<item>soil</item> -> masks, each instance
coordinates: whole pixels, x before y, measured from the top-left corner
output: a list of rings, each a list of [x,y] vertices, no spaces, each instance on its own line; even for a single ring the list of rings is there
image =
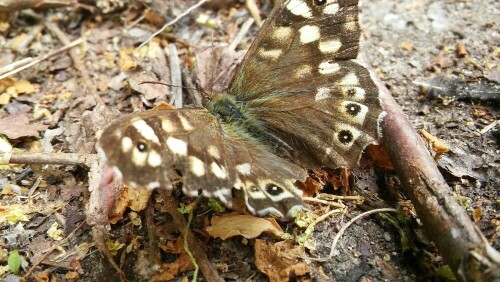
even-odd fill
[[[233,53],[225,51],[250,15],[242,3],[218,1],[194,11],[161,36],[156,51],[162,54],[142,63],[143,73],[123,66],[132,61],[128,48],[136,46],[155,30],[154,20],[171,19],[191,5],[183,2],[160,5],[155,1],[129,3],[102,0],[79,8],[71,7],[18,11],[0,16],[0,67],[29,56],[35,57],[57,49],[64,45],[56,34],[59,29],[70,41],[85,35],[84,49],[72,55],[82,57],[79,63],[67,52],[63,52],[0,82],[0,92],[16,91],[8,102],[0,104],[0,119],[13,115],[28,115],[30,126],[15,124],[19,138],[7,138],[14,148],[32,152],[95,153],[96,132],[118,115],[151,108],[154,104],[169,100],[165,95],[176,88],[164,85],[140,83],[159,79],[170,85],[169,45],[175,38],[184,83],[200,83],[206,90],[210,83],[213,89],[224,85],[227,73],[234,68],[258,30],[254,24]],[[498,26],[500,3],[494,0],[470,1],[364,0],[360,21],[364,29],[362,50],[376,73],[384,82],[417,129],[423,129],[445,143],[451,149],[437,160],[439,167],[459,201],[496,250],[500,250],[500,122],[500,89],[500,30]],[[91,227],[85,223],[85,212],[89,199],[87,169],[81,166],[41,165],[13,165],[0,168],[0,212],[24,206],[27,219],[20,224],[1,223],[0,263],[7,266],[7,257],[15,248],[22,256],[22,276],[52,247],[57,246],[32,272],[36,279],[50,278],[86,281],[119,280],[116,272],[90,243],[94,242]],[[414,281],[451,279],[445,263],[425,235],[425,229],[413,215],[405,218],[373,216],[358,221],[347,230],[336,249],[334,257],[326,262],[309,262],[309,273],[298,280],[339,281]],[[347,210],[318,224],[307,244],[307,256],[320,257],[328,255],[334,236],[346,222],[370,206],[385,207],[411,206],[399,189],[397,179],[392,172],[372,166],[368,156],[352,174],[356,180],[351,192],[372,199],[360,205],[344,200]],[[206,217],[195,218],[192,227],[221,276],[228,281],[265,281],[269,278],[256,268],[255,240],[235,237],[225,240],[210,238],[203,228],[213,214]],[[131,252],[120,248],[115,258],[131,281],[147,281],[151,276],[146,270],[152,263],[148,256],[148,215],[143,211],[136,213],[127,210],[117,223],[108,225],[108,239],[131,246]],[[171,226],[171,219],[161,207],[161,198],[156,191],[151,202],[156,212],[152,217],[158,234],[171,236],[165,240],[174,242],[182,235]],[[197,91],[185,90],[183,105],[189,107],[198,105],[201,95]],[[216,54],[222,56],[218,69],[205,73],[199,70],[210,67]],[[291,223],[280,223],[285,231],[296,235],[303,231]],[[161,262],[175,262],[180,255],[164,251]],[[17,281],[15,275],[0,269],[0,277],[6,281]],[[261,1],[260,11],[264,17],[270,10],[270,1]],[[447,88],[446,96],[432,94],[433,85]],[[192,276],[193,270],[173,275],[179,281]],[[137,21],[147,3],[150,12],[144,21]],[[281,241],[269,235],[261,235],[269,244]],[[174,192],[174,198],[188,204],[189,199]],[[88,250],[79,257],[76,246],[87,246]],[[52,230],[55,222],[61,232],[59,239]],[[207,210],[206,200],[202,202],[198,212]],[[215,82],[209,81],[214,72],[220,74]],[[215,22],[202,21],[201,15],[206,15]],[[14,85],[18,80],[26,80],[28,85]],[[43,23],[50,20],[58,29]],[[136,225],[137,215],[144,223]],[[326,210],[315,206],[316,213]],[[141,247],[133,248],[136,239]]]

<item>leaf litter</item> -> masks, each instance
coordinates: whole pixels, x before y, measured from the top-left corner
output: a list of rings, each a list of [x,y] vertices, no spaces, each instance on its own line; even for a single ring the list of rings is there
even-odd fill
[[[0,101],[5,103],[0,116],[1,120],[20,112],[26,114],[23,123],[4,122],[10,135],[5,134],[15,147],[26,149],[34,145],[27,140],[41,135],[48,125],[53,129],[64,129],[63,133],[52,137],[44,147],[57,152],[91,152],[95,138],[93,130],[107,123],[106,117],[114,114],[104,113],[94,98],[83,91],[78,80],[79,75],[63,56],[48,63],[53,65],[47,70],[28,70],[21,74],[22,80],[3,79],[0,83],[8,82],[10,89],[6,90],[0,87]],[[148,46],[152,51],[138,60],[129,54],[134,44],[141,42],[142,34],[150,33],[150,26],[133,22],[141,12],[142,7],[125,11],[126,25],[135,26],[134,34],[130,28],[126,37],[119,38],[123,25],[112,21],[113,14],[125,5],[102,1],[104,5],[99,7],[95,21],[88,21],[82,17],[71,18],[54,10],[35,12],[45,15],[53,14],[62,23],[70,23],[75,26],[86,25],[89,35],[85,53],[88,71],[97,82],[98,89],[105,92],[102,98],[112,106],[112,111],[128,112],[147,108],[165,100],[166,86],[141,84],[144,80],[168,82],[169,78],[165,49],[166,41],[156,40]],[[299,259],[295,260],[291,254],[297,254],[303,258],[303,250],[286,240],[278,242],[262,232],[268,229],[278,233],[278,226],[293,235],[300,231],[283,224],[267,223],[256,218],[244,220],[258,232],[252,233],[229,221],[218,227],[220,236],[228,237],[223,244],[236,243],[236,249],[218,249],[219,253],[234,254],[230,256],[209,254],[212,259],[227,266],[226,274],[237,273],[242,265],[235,263],[236,254],[247,246],[254,257],[255,263],[242,261],[253,267],[252,276],[242,276],[237,278],[254,277],[258,279],[266,279],[256,271],[254,265],[273,281],[284,281],[292,274],[298,276],[312,272],[320,272],[314,264],[306,268]],[[207,10],[206,14],[222,23],[228,37],[213,31],[210,26],[194,27],[185,22],[180,24],[175,36],[182,37],[197,31],[199,41],[193,46],[184,45],[180,50],[180,56],[188,68],[194,61],[198,65],[198,76],[205,89],[223,89],[231,73],[244,53],[249,41],[248,36],[237,50],[226,48],[240,26],[241,21],[223,21],[232,17],[230,11],[221,10],[215,13]],[[341,255],[332,263],[324,265],[329,276],[340,278],[342,274],[364,269],[362,273],[368,277],[381,277],[377,270],[388,273],[386,277],[397,277],[398,268],[391,267],[402,262],[388,250],[398,249],[393,242],[385,240],[382,235],[385,230],[365,222],[352,228],[356,230],[346,238],[346,252],[350,252],[351,256]],[[116,210],[110,235],[117,246],[124,244],[126,248],[112,247],[120,258],[133,259],[132,250],[144,253],[144,248],[149,243],[139,235],[146,227],[144,213],[139,213],[142,224],[136,224],[138,219],[131,210],[142,211],[151,200],[156,211],[159,222],[152,231],[162,234],[170,242],[181,242],[174,228],[168,226],[168,217],[157,194],[133,199],[135,194],[129,191],[129,195],[113,202]],[[64,194],[68,198],[53,203],[51,208],[40,208],[45,218],[43,222],[34,232],[47,232],[55,222],[62,222],[61,229],[55,228],[63,239],[72,231],[65,228],[65,219],[71,218],[69,208],[82,211],[84,207],[78,201],[87,196],[85,192],[69,193],[59,193],[59,189],[70,189],[88,180],[79,167],[64,168],[56,167],[73,175],[68,178],[52,178],[31,197],[34,202],[46,203]],[[78,245],[87,250],[79,254],[77,262],[81,260],[84,269],[73,263],[69,263],[64,267],[68,279],[78,277],[90,280],[103,267],[97,254],[86,255],[91,246],[88,229],[78,234]],[[162,255],[176,253],[171,263],[163,265],[158,280],[179,278],[180,273],[190,269],[189,260],[181,247],[162,249]],[[43,32],[36,20],[29,28],[33,28],[30,39],[26,33],[16,46],[19,50],[31,48],[31,52],[40,52],[38,39],[43,38],[45,48],[56,49],[60,44],[54,36],[46,32],[40,37],[31,36]],[[353,188],[345,172],[332,177],[306,182],[310,197],[320,191],[326,183],[334,188]],[[455,172],[455,177],[471,177],[483,181],[488,181],[479,170],[483,163],[475,158],[471,161],[444,166]],[[38,264],[38,259],[46,250],[21,249],[21,255],[27,257],[30,264],[37,265],[36,277],[63,277],[59,273],[46,271],[47,267]],[[445,49],[439,48],[434,61],[429,57],[430,71],[454,69],[453,55]],[[19,196],[27,198],[32,183],[29,170],[21,180],[13,182],[21,170],[1,172],[9,178],[9,188],[19,184],[24,190]],[[210,247],[220,242],[208,233],[210,221],[201,218],[193,220],[193,228]],[[335,222],[320,222],[315,229],[315,245],[326,245],[323,240],[338,230]],[[371,267],[365,270],[356,249],[363,240],[386,243],[373,247],[374,251],[368,256]],[[490,216],[491,208],[472,207],[474,219],[483,224]],[[12,242],[46,245],[55,243],[30,234]],[[25,202],[13,202],[16,192],[2,196],[3,208],[12,205],[25,205]],[[477,126],[492,124],[496,117],[494,112],[488,119],[477,115]],[[16,30],[24,23],[9,18],[10,31]],[[151,265],[147,255],[137,256],[143,266]],[[24,214],[31,222],[40,217],[35,211]],[[21,220],[17,220],[18,234],[26,234]],[[212,57],[220,58],[216,72],[212,69]],[[475,51],[469,43],[459,43],[465,45],[470,56]],[[362,184],[366,175],[353,172]],[[269,260],[283,267],[269,269]],[[209,214],[213,218],[232,217],[229,215]],[[20,56],[11,50],[6,50],[6,56]],[[263,238],[268,240],[255,239],[240,240],[244,236]],[[325,212],[326,208],[316,205],[316,211]],[[367,185],[363,188],[375,191],[374,185]],[[12,218],[24,219],[23,212]],[[417,44],[408,53],[419,51]],[[242,235],[229,237],[235,230]],[[243,7],[231,7],[242,13]],[[61,93],[71,93],[58,100]],[[58,247],[59,254],[64,254],[65,250]],[[338,276],[332,274],[331,268],[335,268]],[[21,15],[20,21],[31,16]],[[411,273],[403,272],[406,277],[412,277]],[[132,239],[122,234],[134,234]],[[200,214],[210,210],[201,208]],[[170,233],[161,228],[172,228]],[[321,254],[321,249],[310,252]],[[348,206],[349,210],[354,212],[354,206]],[[156,17],[146,13],[151,20]],[[123,52],[123,62],[118,62]],[[463,54],[459,46],[456,52]],[[448,152],[439,159],[446,158]],[[26,105],[31,110],[25,111]]]

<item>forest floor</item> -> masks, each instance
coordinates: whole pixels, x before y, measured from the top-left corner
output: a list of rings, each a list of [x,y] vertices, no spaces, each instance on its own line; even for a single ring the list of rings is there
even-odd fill
[[[12,146],[16,152],[68,153],[95,154],[96,133],[118,115],[151,108],[158,103],[171,101],[169,95],[176,87],[141,82],[160,80],[170,85],[172,47],[169,43],[175,42],[183,84],[191,88],[197,80],[206,90],[214,75],[218,77],[211,89],[223,88],[227,83],[227,74],[236,67],[258,30],[254,23],[232,52],[228,47],[251,16],[241,1],[215,1],[192,12],[159,37],[138,67],[130,52],[162,24],[161,14],[170,20],[195,2],[191,1],[137,1],[133,3],[101,0],[77,7],[63,7],[0,13],[0,68],[24,58],[41,56],[69,44],[73,40],[84,37],[83,47],[61,52],[21,72],[0,81],[0,131],[4,136],[1,146]],[[500,250],[500,109],[498,100],[500,76],[500,4],[496,1],[373,0],[363,2],[361,20],[363,29],[362,50],[370,64],[403,109],[417,130],[423,129],[449,146],[449,151],[439,157],[437,163],[457,199],[496,250]],[[209,259],[224,279],[230,281],[265,281],[272,276],[276,282],[292,271],[302,281],[418,281],[436,279],[451,280],[449,271],[416,217],[409,216],[405,220],[376,216],[364,218],[350,226],[340,241],[333,258],[325,262],[292,259],[281,261],[283,269],[269,269],[264,275],[261,265],[282,259],[285,254],[305,254],[316,257],[328,256],[333,238],[343,225],[368,207],[351,200],[342,200],[344,211],[319,223],[304,247],[280,245],[281,240],[266,233],[253,240],[237,236],[224,240],[210,236],[206,228],[217,214],[203,199],[191,226]],[[0,165],[0,278],[5,281],[17,281],[6,260],[14,257],[21,262],[20,274],[38,280],[53,278],[81,281],[119,280],[118,274],[98,251],[86,213],[89,203],[89,177],[86,168],[76,165],[38,165]],[[116,212],[107,227],[106,243],[129,281],[180,280],[193,277],[192,265],[182,246],[182,235],[163,206],[165,198],[155,191],[151,200],[123,200],[126,196],[111,196],[121,199],[122,209]],[[410,206],[393,172],[373,166],[366,157],[360,168],[351,170],[356,179],[352,193],[370,197],[382,207]],[[185,90],[183,106],[198,106],[202,99],[197,91]],[[446,97],[423,92],[422,85],[448,88]],[[305,230],[291,223],[278,223],[288,233],[297,235]],[[151,237],[158,239],[161,247],[160,257],[154,258],[150,251]],[[271,1],[261,1],[260,12],[264,18],[271,10]],[[188,205],[192,200],[174,192],[175,199]],[[210,69],[214,57],[220,57],[218,69]],[[314,213],[324,213],[328,208],[315,206]],[[134,204],[144,207],[147,203],[151,206],[142,212]],[[160,273],[153,274],[153,264]],[[477,96],[461,99],[471,93]],[[340,189],[331,193],[341,194]]]

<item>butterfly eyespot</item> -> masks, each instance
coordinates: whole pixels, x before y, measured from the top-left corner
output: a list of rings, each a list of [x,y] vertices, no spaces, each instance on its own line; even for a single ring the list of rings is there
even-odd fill
[[[353,136],[351,132],[347,130],[341,130],[338,135],[338,139],[341,143],[345,144],[349,144],[353,140]]]
[[[361,110],[361,106],[357,104],[351,103],[352,104],[348,104],[345,106],[346,110],[347,113],[353,116],[356,116]]]
[[[321,6],[327,3],[327,0],[314,0],[314,4],[317,6]]]
[[[253,186],[249,189],[253,192],[257,192],[260,190],[255,186]]]
[[[139,141],[136,146],[136,148],[140,151],[138,152],[143,152],[147,151],[148,147],[146,143],[142,141]]]
[[[280,187],[274,184],[267,184],[266,187],[266,192],[271,195],[275,196],[280,194],[283,193],[283,189]]]

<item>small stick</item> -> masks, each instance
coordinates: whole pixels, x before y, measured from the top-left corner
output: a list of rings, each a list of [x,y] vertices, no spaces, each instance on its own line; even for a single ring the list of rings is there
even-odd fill
[[[9,153],[0,153],[0,165],[17,164],[41,164],[64,165],[83,165],[90,166],[92,163],[97,161],[97,155],[95,154],[62,153],[19,153],[13,154]],[[8,155],[10,154],[10,159]]]
[[[330,201],[323,200],[311,197],[303,197],[301,198],[305,201],[314,202],[330,206],[338,207],[339,208],[344,208],[346,207],[344,204]]]
[[[174,19],[171,21],[167,23],[157,31],[155,32],[138,47],[137,46],[137,50],[143,47],[148,43],[156,36],[162,32],[169,26],[175,23],[183,17],[190,13],[192,11],[204,4],[208,0],[201,0],[196,4],[190,7]]]
[[[57,50],[48,53],[48,54],[40,56],[35,59],[29,63],[22,66],[11,71],[9,71],[0,75],[0,80],[1,80],[19,72],[37,64],[54,56],[74,47],[82,43],[83,42],[82,38],[80,38],[70,42],[63,47]],[[20,62],[18,61],[11,64],[20,64]],[[20,61],[27,60],[26,59],[26,58],[21,60]],[[6,68],[8,67],[7,65]]]
[[[171,97],[170,102],[175,108],[183,108],[182,85],[182,78],[178,53],[175,43],[169,43],[168,46],[168,59],[170,68],[171,80],[172,85],[180,86],[182,87],[175,87],[170,89],[171,93]]]

